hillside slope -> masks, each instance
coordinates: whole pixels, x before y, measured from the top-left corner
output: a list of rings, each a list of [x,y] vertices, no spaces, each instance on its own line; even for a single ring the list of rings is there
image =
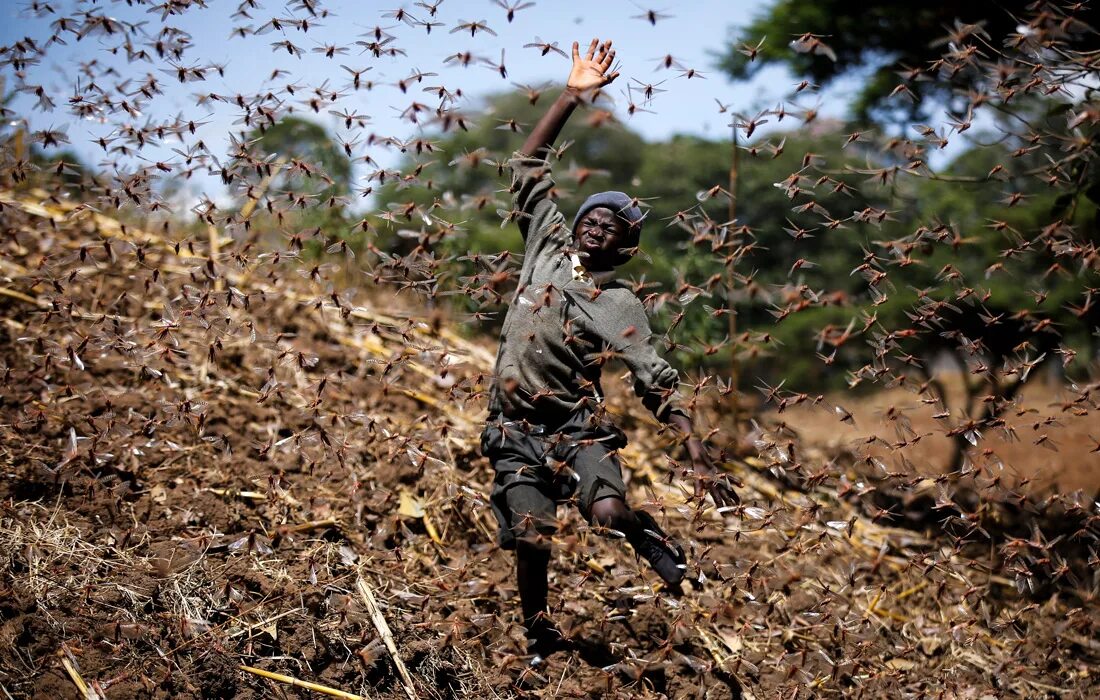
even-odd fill
[[[252,666],[365,697],[790,697],[1096,697],[1100,683],[1094,579],[1049,588],[1020,586],[1019,563],[958,548],[953,537],[933,529],[888,527],[872,520],[857,473],[813,450],[800,455],[807,471],[828,470],[815,488],[771,478],[767,457],[729,466],[744,481],[742,509],[722,516],[684,500],[685,484],[666,478],[668,444],[621,391],[609,399],[633,440],[623,454],[634,503],[651,511],[685,542],[695,582],[680,599],[669,595],[621,543],[600,540],[566,510],[552,567],[551,600],[562,628],[581,645],[578,654],[556,656],[538,672],[524,671],[512,557],[495,546],[495,524],[485,501],[492,470],[476,450],[493,344],[463,339],[443,317],[393,311],[416,302],[400,297],[343,298],[292,256],[256,256],[229,236],[180,243],[125,226],[86,207],[0,192],[0,346],[4,347],[0,391],[0,685],[13,697],[86,697],[318,697],[310,691],[240,669]],[[404,682],[380,632],[383,617],[410,678]],[[377,598],[379,615],[371,616],[367,593]],[[912,489],[936,492],[925,479]],[[1083,540],[1096,537],[1094,516]]]

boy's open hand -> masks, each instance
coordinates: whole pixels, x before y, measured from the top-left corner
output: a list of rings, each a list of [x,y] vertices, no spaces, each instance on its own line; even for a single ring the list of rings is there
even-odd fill
[[[567,87],[577,92],[585,92],[605,86],[618,77],[619,71],[608,74],[615,57],[615,51],[611,49],[612,42],[608,40],[600,44],[598,39],[593,39],[584,58],[580,56],[578,41],[573,43],[572,52],[573,65],[567,81]]]
[[[718,473],[706,448],[701,446],[696,449],[690,449],[693,468],[695,475],[695,496],[702,501],[709,492],[718,508],[734,507],[740,504],[740,499],[730,484],[728,475]]]

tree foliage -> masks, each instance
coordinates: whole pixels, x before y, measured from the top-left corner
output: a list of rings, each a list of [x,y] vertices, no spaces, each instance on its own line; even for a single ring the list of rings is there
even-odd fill
[[[916,1],[847,3],[840,0],[809,1],[779,0],[752,18],[747,25],[731,30],[731,42],[719,58],[719,67],[733,78],[749,78],[766,65],[786,65],[792,73],[824,86],[841,77],[855,76],[862,86],[851,106],[852,115],[859,122],[902,123],[926,120],[943,106],[958,115],[967,113],[966,91],[980,88],[989,76],[953,60],[951,54],[961,51],[988,57],[1003,38],[1016,36],[1032,0],[923,2]],[[1095,25],[1095,7],[1082,6],[1066,28],[1083,30],[1082,21]],[[798,41],[809,33],[820,38],[823,48],[812,48],[812,41]],[[749,50],[762,40],[757,53]],[[1060,14],[1053,6],[1047,11]]]
[[[236,165],[243,177],[244,195],[251,198],[257,189],[262,189],[265,196],[286,201],[299,224],[304,227],[320,227],[324,229],[338,229],[344,226],[344,214],[350,203],[348,196],[351,190],[352,162],[324,127],[314,122],[296,116],[285,116],[271,125],[258,127],[249,133],[244,154],[237,154]]]

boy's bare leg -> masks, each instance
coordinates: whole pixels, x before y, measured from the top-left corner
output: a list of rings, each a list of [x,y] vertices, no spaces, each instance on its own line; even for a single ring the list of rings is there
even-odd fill
[[[548,566],[550,558],[550,550],[546,547],[541,547],[521,540],[517,542],[516,552],[518,585],[521,601],[524,623],[528,630],[532,629],[537,620],[545,619],[547,611],[548,589]]]
[[[619,497],[607,497],[594,502],[590,509],[590,523],[600,528],[621,533],[639,555],[646,559],[652,567],[670,587],[676,588],[684,576],[686,569],[682,550],[674,543],[658,538],[663,536],[655,521],[646,513],[636,513]],[[647,530],[652,532],[660,537],[654,537]]]
[[[629,541],[641,534],[638,520],[634,513],[621,498],[613,497],[606,497],[594,502],[591,507],[591,513],[590,524],[622,533]]]
[[[527,652],[534,655],[533,664],[541,664],[545,658],[554,652],[566,648],[560,632],[548,616],[548,566],[551,552],[548,546],[542,546],[519,540],[516,547],[517,567],[517,577],[527,641]]]

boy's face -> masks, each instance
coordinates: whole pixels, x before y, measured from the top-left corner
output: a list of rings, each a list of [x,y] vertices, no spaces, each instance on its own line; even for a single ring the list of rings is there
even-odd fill
[[[593,271],[606,271],[614,268],[614,262],[620,258],[618,250],[622,248],[627,232],[627,224],[609,208],[600,207],[587,212],[580,220],[574,233],[579,255],[584,261],[585,267]]]

